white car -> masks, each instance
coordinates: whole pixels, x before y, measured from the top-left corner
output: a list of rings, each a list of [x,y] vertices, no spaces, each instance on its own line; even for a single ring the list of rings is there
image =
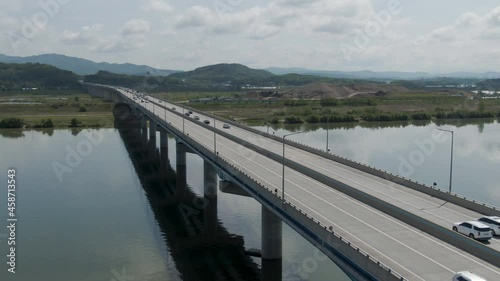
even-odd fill
[[[496,216],[486,216],[479,218],[478,221],[490,227],[493,235],[500,235],[500,217]]]
[[[464,271],[460,272],[457,272],[454,276],[452,280],[453,281],[487,281],[487,280],[469,271]]]
[[[469,237],[478,240],[488,240],[492,238],[491,228],[488,226],[480,222],[476,221],[466,221],[468,222],[464,222],[454,223],[452,230],[468,236]]]

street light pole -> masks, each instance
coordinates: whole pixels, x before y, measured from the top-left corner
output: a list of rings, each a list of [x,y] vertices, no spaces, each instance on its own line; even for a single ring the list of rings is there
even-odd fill
[[[302,133],[302,131],[297,132],[284,135],[283,136],[283,148],[282,167],[282,205],[286,204],[285,203],[285,190],[284,192],[285,184],[285,139],[286,137]]]
[[[183,108],[183,114],[182,119],[183,117],[182,121],[183,119],[183,134],[185,134],[185,119],[184,115],[185,117],[184,110],[185,110],[183,106],[182,110]]]
[[[328,129],[329,121],[329,116],[327,116],[327,132],[326,147],[326,153],[330,152],[329,151],[329,127]]]
[[[449,189],[450,194],[452,189],[452,184],[453,166],[453,158],[454,140],[454,131],[443,129],[438,128],[438,130],[451,133],[452,137],[451,144],[451,155],[450,168],[450,172]]]
[[[213,116],[214,130],[214,151],[215,155],[217,155],[216,144],[216,122],[215,115]]]

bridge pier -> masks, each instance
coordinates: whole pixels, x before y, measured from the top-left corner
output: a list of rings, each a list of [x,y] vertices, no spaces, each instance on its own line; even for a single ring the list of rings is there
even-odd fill
[[[204,196],[212,198],[217,196],[217,174],[214,168],[208,161],[204,160]]]
[[[143,114],[141,117],[141,140],[144,146],[145,144],[146,146],[148,138],[147,127],[147,119],[145,115]]]
[[[176,145],[176,185],[175,198],[180,199],[187,191],[186,168],[186,151],[184,148],[184,144],[177,142]]]
[[[276,260],[282,258],[282,222],[280,218],[270,210],[262,204],[262,228],[261,237],[262,241],[261,244],[262,258],[268,260]]]
[[[270,281],[283,280],[282,277],[282,259],[269,260],[263,259],[262,258],[261,273],[261,281]]]
[[[151,139],[155,139],[156,137],[156,125],[157,127],[156,121],[151,118],[150,120],[149,118],[149,135]]]
[[[168,137],[166,129],[162,128],[160,128],[160,162],[163,167],[167,167],[168,163]]]
[[[204,228],[207,235],[214,235],[217,231],[218,220],[217,215],[217,174],[214,168],[208,161],[204,160],[204,192],[205,200],[207,204],[204,210]]]

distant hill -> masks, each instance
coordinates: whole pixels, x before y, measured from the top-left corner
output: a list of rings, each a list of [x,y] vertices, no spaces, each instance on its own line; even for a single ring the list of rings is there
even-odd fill
[[[246,66],[239,64],[217,64],[203,67],[187,72],[173,74],[166,77],[146,77],[122,75],[101,71],[94,75],[85,76],[84,80],[87,82],[118,85],[148,91],[170,91],[199,90],[203,91],[220,90],[239,90],[247,85],[258,87],[281,86],[302,86],[310,83],[319,82],[324,82],[339,85],[346,85],[365,82],[364,80],[333,78],[308,75],[291,74],[283,75],[275,75],[267,71],[263,70],[252,69]]]
[[[56,54],[48,54],[25,57],[20,57],[8,56],[0,54],[0,62],[7,63],[39,63],[51,65],[61,69],[71,71],[80,75],[90,75],[95,74],[99,71],[106,71],[119,74],[148,76],[146,75],[159,76],[166,76],[180,71],[156,69],[145,65],[123,64],[97,63],[89,60]]]
[[[488,79],[477,84],[479,90],[490,91],[499,91],[500,89],[500,79]]]
[[[312,75],[326,77],[361,79],[376,80],[380,81],[385,80],[414,80],[427,79],[439,77],[462,78],[475,78],[479,79],[494,78],[500,78],[500,72],[475,73],[467,72],[457,72],[445,74],[437,74],[422,72],[378,72],[366,70],[364,71],[331,71],[313,70],[302,68],[286,68],[273,67],[265,69],[274,74],[281,75],[294,73],[304,75]]]
[[[169,76],[171,78],[176,78],[185,80],[187,82],[193,81],[194,82],[224,83],[228,83],[237,85],[261,83],[264,80],[272,77],[275,75],[265,70],[256,70],[240,64],[218,64],[216,65],[207,66],[195,69],[196,70],[180,73],[176,73]]]
[[[78,81],[79,77],[75,74],[69,71],[61,70],[53,66],[41,64],[10,64],[0,63],[0,91],[13,90],[20,90],[24,88],[58,89],[76,89],[81,87]]]
[[[402,86],[371,83],[364,83],[362,82],[350,85],[341,85],[322,82],[316,82],[314,83],[308,84],[296,89],[291,90],[284,94],[284,97],[290,98],[313,99],[332,99],[330,98],[338,99],[358,97],[368,97],[385,96],[392,93],[399,92],[406,92],[409,90]]]

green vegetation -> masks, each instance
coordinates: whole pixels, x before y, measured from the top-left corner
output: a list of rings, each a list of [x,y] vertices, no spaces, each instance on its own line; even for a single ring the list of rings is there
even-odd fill
[[[114,119],[112,111],[113,103],[93,98],[89,95],[74,91],[46,90],[37,90],[39,91],[4,92],[0,92],[0,120],[13,118],[23,120],[22,125],[17,127],[35,128],[50,127],[50,122],[54,128],[66,128],[71,126],[72,119],[78,118],[79,126],[86,127],[113,127]],[[83,107],[87,111],[81,111]]]
[[[58,69],[51,66],[40,64],[8,64],[0,63],[0,91],[6,92],[7,91],[17,91],[29,88],[30,89],[36,88],[39,89],[79,89],[80,85],[78,81],[78,76],[71,72]]]
[[[117,74],[101,71],[94,75],[86,75],[83,81],[92,83],[116,85],[141,90],[146,90],[150,92],[158,92],[167,91],[171,92],[200,91],[206,92],[215,91],[224,91],[229,92],[240,91],[244,87],[248,85],[257,86],[274,86],[284,88],[301,86],[315,82],[326,82],[341,85],[347,85],[357,83],[368,82],[363,80],[324,77],[309,75],[290,74],[282,75],[275,75],[267,71],[252,69],[240,64],[218,64],[199,68],[192,71],[172,74],[168,76],[133,76]]]
[[[74,118],[72,119],[71,120],[69,127],[70,127],[74,128],[79,127],[81,126],[81,122],[79,121],[77,120],[79,119]]]
[[[52,119],[48,118],[50,119],[41,119],[40,123],[37,124],[32,127],[34,128],[52,128],[54,127],[54,123],[53,123]]]
[[[0,128],[23,128],[24,124],[25,124],[23,119],[17,118],[7,118],[0,121]]]

